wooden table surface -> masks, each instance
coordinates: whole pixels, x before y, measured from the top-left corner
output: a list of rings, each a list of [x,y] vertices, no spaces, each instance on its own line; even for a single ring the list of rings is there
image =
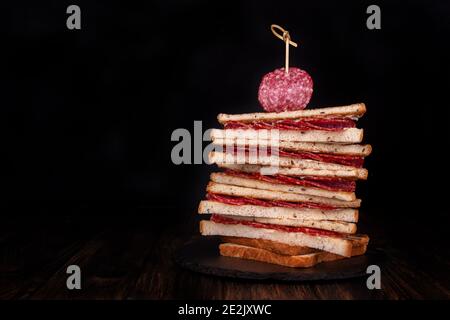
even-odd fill
[[[399,235],[397,227],[401,221],[391,220],[388,225],[373,215],[362,221],[364,231],[370,230],[371,245],[385,250],[387,258],[382,267],[382,290],[367,290],[364,278],[322,282],[292,283],[225,279],[195,273],[181,268],[174,263],[173,255],[175,250],[194,234],[198,233],[195,218],[187,215],[176,223],[169,221],[156,224],[148,218],[152,213],[142,210],[137,214],[115,218],[82,216],[76,217],[49,216],[41,219],[23,217],[2,223],[0,227],[0,299],[445,299],[449,299],[449,251],[439,238],[439,232],[446,232],[446,226],[436,226],[437,230],[420,226],[423,237]],[[66,286],[66,267],[73,264],[80,266],[82,274],[82,290],[68,290]],[[401,222],[404,228],[419,227],[418,221]]]

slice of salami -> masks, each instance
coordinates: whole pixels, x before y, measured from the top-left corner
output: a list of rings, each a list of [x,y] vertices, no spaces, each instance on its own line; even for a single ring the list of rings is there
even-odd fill
[[[264,76],[260,85],[258,95],[258,100],[264,109],[269,112],[275,112],[290,111],[304,109],[310,100],[313,90],[313,80],[307,72],[298,68],[289,68],[289,72],[287,75],[284,68],[281,68],[269,73]]]
[[[336,209],[336,207],[319,203],[307,202],[292,202],[273,200],[266,200],[251,198],[231,196],[212,193],[207,193],[206,198],[211,201],[215,201],[232,205],[254,205],[268,207],[282,207],[299,209],[302,208],[318,209],[327,210],[332,210]]]
[[[223,215],[213,214],[211,217],[211,221],[218,223],[225,224],[238,224],[247,225],[256,228],[272,229],[287,232],[297,232],[306,233],[315,236],[322,236],[341,237],[345,236],[342,234],[337,232],[320,229],[307,227],[298,227],[281,225],[265,223],[255,222],[257,221],[235,219],[228,217],[224,217]]]
[[[262,175],[258,173],[249,173],[241,172],[230,170],[226,170],[225,173],[227,174],[245,178],[255,179],[271,183],[277,183],[298,185],[308,187],[313,187],[326,190],[333,191],[337,191],[354,192],[356,187],[356,182],[352,180],[348,180],[340,178],[330,177],[307,176],[299,177],[293,177],[281,175],[270,176],[268,175]]]
[[[224,128],[227,129],[272,129],[293,130],[306,131],[311,130],[334,131],[339,131],[348,128],[356,127],[356,122],[352,119],[344,117],[321,118],[317,117],[318,118],[292,119],[287,119],[272,121],[253,121],[247,122],[233,121],[225,123]]]

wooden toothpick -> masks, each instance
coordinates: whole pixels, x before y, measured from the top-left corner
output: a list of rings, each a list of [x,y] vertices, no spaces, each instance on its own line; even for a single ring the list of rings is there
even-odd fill
[[[276,37],[284,41],[285,43],[285,74],[288,75],[289,69],[289,46],[291,45],[295,47],[297,47],[297,43],[296,43],[291,40],[289,32],[278,25],[272,24],[271,26],[271,30]],[[282,34],[279,33],[275,30],[278,30],[282,32]]]

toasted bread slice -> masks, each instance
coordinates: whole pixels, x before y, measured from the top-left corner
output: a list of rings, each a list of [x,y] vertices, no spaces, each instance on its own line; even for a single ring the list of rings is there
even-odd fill
[[[300,232],[289,232],[263,228],[257,228],[241,224],[225,224],[204,220],[200,222],[200,231],[202,235],[232,236],[239,237],[245,237],[257,239],[271,240],[295,246],[304,246],[329,252],[348,257],[351,256],[352,246],[352,242],[349,238],[341,236],[316,235]]]
[[[369,155],[372,151],[371,145],[349,144],[351,145],[313,142],[307,142],[275,141],[267,140],[231,139],[215,138],[213,141],[213,145],[218,146],[234,147],[263,148],[280,148],[278,149],[294,152],[307,152],[329,154],[356,156],[364,157]]]
[[[319,252],[296,255],[291,256],[278,254],[267,250],[233,243],[225,243],[219,245],[219,250],[221,255],[224,256],[239,258],[251,260],[291,267],[300,268],[306,268],[314,266],[322,262],[340,260],[346,257],[326,252]],[[351,256],[355,256],[364,254],[368,246],[363,245],[352,249]]]
[[[346,208],[330,210],[302,208],[271,207],[252,205],[235,205],[218,202],[216,201],[204,200],[200,202],[198,209],[198,213],[203,214],[221,214],[235,216],[242,216],[264,218],[271,218],[299,220],[314,220],[318,221],[322,220],[333,221],[356,222],[358,221],[358,210],[350,208]]]
[[[220,123],[225,123],[231,121],[239,121],[243,122],[263,120],[273,120],[296,119],[312,117],[339,116],[348,116],[358,118],[362,116],[366,111],[366,107],[364,103],[359,103],[346,106],[330,107],[291,111],[287,111],[278,113],[268,113],[264,112],[260,113],[238,114],[234,115],[226,114],[219,114],[217,118]]]
[[[212,173],[210,176],[211,181],[218,183],[238,186],[259,189],[292,193],[310,195],[346,201],[352,201],[356,200],[355,192],[332,191],[311,187],[306,187],[297,185],[277,183],[272,183],[255,179],[235,176],[225,173]]]
[[[353,128],[348,128],[337,131],[309,130],[305,131],[276,129],[269,130],[265,129],[212,129],[210,133],[210,137],[212,140],[221,139],[230,139],[267,140],[279,141],[302,142],[311,142],[332,143],[351,144],[360,143],[363,139],[363,129]]]
[[[319,253],[313,253],[289,256],[277,254],[267,250],[230,243],[219,244],[219,249],[220,255],[224,256],[244,259],[257,261],[290,267],[305,268],[311,267],[319,263]]]
[[[229,243],[252,247],[266,250],[277,254],[291,256],[322,252],[319,250],[302,246],[293,246],[278,242],[274,241],[258,239],[254,239],[242,237],[220,237],[224,243]]]
[[[207,192],[231,196],[240,197],[256,198],[257,199],[281,201],[294,202],[308,202],[332,206],[338,208],[359,208],[362,200],[358,199],[351,201],[345,201],[321,197],[284,192],[249,188],[223,184],[213,182],[209,182],[207,188]]]
[[[231,218],[235,220],[253,221],[254,222],[275,225],[287,226],[292,227],[305,227],[326,230],[340,233],[351,234],[355,234],[357,229],[356,223],[352,223],[340,221],[318,220],[297,219],[281,218],[267,218],[249,217],[243,216],[221,215],[227,218]]]
[[[270,166],[276,166],[292,168],[338,171],[343,170],[350,171],[354,170],[364,172],[366,169],[359,168],[338,164],[322,162],[317,160],[301,159],[289,157],[270,155],[246,154],[243,152],[232,154],[234,153],[218,152],[210,152],[208,156],[209,163],[214,163],[219,164],[223,163],[230,164],[252,164]]]
[[[303,246],[293,246],[278,242],[274,241],[258,239],[254,239],[243,237],[222,237],[223,242],[237,244],[245,246],[257,248],[266,250],[277,254],[284,255],[292,256],[313,253],[324,252],[317,249],[310,248]],[[362,249],[368,246],[368,237],[365,235],[355,235],[355,239],[350,241],[352,241],[352,256],[356,255],[363,254]]]
[[[355,180],[359,179],[366,180],[368,176],[368,171],[365,169],[359,169],[354,168],[350,170],[335,170],[321,169],[307,168],[285,167],[274,167],[251,164],[233,164],[220,162],[216,164],[221,168],[239,171],[252,173],[251,172],[261,173],[267,175],[276,174],[292,176],[318,176],[323,177],[342,178],[351,180]]]

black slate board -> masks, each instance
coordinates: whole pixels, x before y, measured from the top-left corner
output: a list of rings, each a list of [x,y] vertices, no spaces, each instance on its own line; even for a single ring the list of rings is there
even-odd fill
[[[374,264],[380,265],[384,255],[380,250],[369,249],[365,255],[331,262],[322,263],[310,268],[292,268],[236,258],[220,256],[218,246],[222,241],[218,238],[212,237],[195,237],[176,252],[175,259],[178,264],[187,269],[197,272],[212,275],[226,277],[247,279],[262,280],[303,281],[345,279],[366,276],[366,271],[368,266]]]

